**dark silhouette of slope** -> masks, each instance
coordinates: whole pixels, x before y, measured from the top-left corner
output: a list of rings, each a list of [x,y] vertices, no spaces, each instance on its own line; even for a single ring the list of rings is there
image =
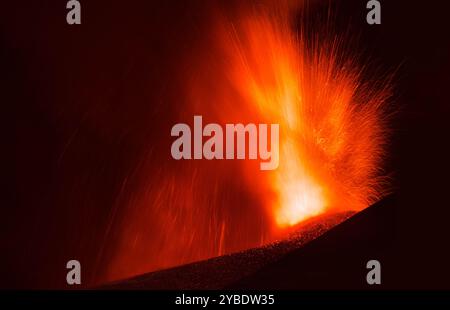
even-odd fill
[[[249,249],[244,251],[193,263],[168,269],[149,273],[113,283],[102,287],[106,289],[216,289],[223,288],[237,281],[243,277],[251,274],[270,263],[276,261],[296,249],[300,248],[309,242],[319,237],[333,227],[352,216],[355,212],[340,212],[342,213],[330,214],[321,216],[310,219],[296,228],[294,232],[284,239],[258,248]]]
[[[254,273],[239,280],[229,286],[230,288],[263,289],[339,289],[386,288],[395,287],[393,280],[397,278],[395,274],[396,270],[392,242],[395,237],[395,197],[389,197],[357,214],[304,246],[291,252],[275,262],[269,264]],[[367,262],[373,259],[380,260],[382,285],[367,285],[366,276],[369,271],[366,267]]]
[[[218,289],[222,288],[239,289],[341,289],[369,287],[366,281],[366,262],[372,259],[378,259],[382,265],[382,275],[392,268],[392,259],[384,261],[391,248],[390,242],[394,236],[394,220],[393,197],[390,197],[358,213],[346,212],[322,216],[312,219],[301,225],[296,232],[285,239],[265,246],[164,270],[153,272],[105,285],[100,289]],[[382,276],[382,287],[385,288],[390,285],[389,280]]]

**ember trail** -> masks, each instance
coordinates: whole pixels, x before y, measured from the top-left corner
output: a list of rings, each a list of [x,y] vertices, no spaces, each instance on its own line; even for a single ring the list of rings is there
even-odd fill
[[[177,124],[172,129],[173,140],[166,139],[162,148],[150,146],[137,171],[140,182],[128,196],[121,197],[128,205],[107,277],[112,279],[169,267],[260,246],[284,236],[311,217],[345,211],[361,211],[384,196],[386,182],[383,168],[387,131],[386,106],[391,93],[389,83],[362,69],[369,61],[359,58],[358,48],[350,47],[353,38],[335,32],[332,21],[324,21],[309,29],[305,19],[295,19],[303,12],[302,1],[292,6],[293,1],[272,1],[255,7],[252,1],[239,1],[239,8],[224,11],[219,7],[207,8],[206,27],[193,27],[198,36],[189,51],[172,60],[177,62],[175,100],[170,128],[178,122],[186,122],[195,115],[193,129],[188,124]],[[240,133],[259,143],[246,148],[238,140],[230,154],[226,140]],[[232,156],[246,160],[172,160],[192,158],[226,159]],[[231,134],[226,124],[244,124]],[[215,124],[202,125],[202,120],[213,120]],[[260,127],[247,124],[278,124]],[[174,158],[167,152],[170,147]]]

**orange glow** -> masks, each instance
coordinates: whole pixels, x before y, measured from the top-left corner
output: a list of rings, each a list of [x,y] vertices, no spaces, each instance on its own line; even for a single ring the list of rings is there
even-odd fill
[[[110,280],[238,251],[271,242],[297,224],[311,217],[328,212],[363,209],[383,197],[384,183],[381,168],[386,134],[385,115],[385,103],[389,95],[389,89],[384,82],[363,81],[361,65],[352,52],[346,49],[347,38],[338,36],[321,26],[313,36],[294,23],[294,13],[302,10],[301,6],[293,6],[290,1],[274,1],[275,5],[243,7],[235,15],[214,14],[208,32],[199,44],[186,52],[185,64],[180,65],[180,77],[183,87],[178,114],[172,125],[177,122],[189,122],[194,115],[202,115],[206,122],[227,123],[280,123],[280,158],[278,170],[260,172],[257,161],[170,161],[165,159],[156,167],[150,164],[140,167],[142,183],[131,197],[127,197],[127,211],[107,275]],[[170,159],[170,147],[167,147],[166,157]],[[163,134],[170,140],[170,130]],[[155,156],[152,149],[148,156]]]
[[[346,38],[326,39],[327,34],[317,34],[308,42],[303,31],[296,32],[290,23],[292,19],[288,9],[282,5],[275,10],[261,10],[242,20],[234,29],[233,35],[226,42],[231,48],[230,58],[234,84],[252,111],[257,111],[261,120],[270,123],[279,123],[281,128],[280,147],[280,167],[268,177],[269,187],[275,194],[276,199],[267,206],[279,227],[292,226],[312,216],[318,215],[328,210],[344,209],[351,210],[361,210],[382,197],[382,183],[379,175],[385,137],[384,104],[389,95],[387,87],[375,88],[362,83],[360,66],[352,55],[344,47]]]

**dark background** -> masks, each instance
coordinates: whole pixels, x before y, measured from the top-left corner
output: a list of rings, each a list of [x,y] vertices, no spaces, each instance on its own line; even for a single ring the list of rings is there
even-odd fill
[[[161,98],[173,97],[177,81],[172,79],[177,69],[177,61],[201,35],[208,6],[206,1],[82,1],[82,26],[66,25],[65,1],[2,2],[0,12],[0,94],[3,142],[2,202],[0,208],[0,288],[65,288],[66,261],[74,257],[79,258],[83,267],[83,280],[86,285],[94,281],[96,268],[101,264],[100,249],[104,243],[110,214],[124,177],[132,167],[130,163],[141,154],[143,141],[150,141],[172,126],[171,112],[176,106],[161,108]],[[380,71],[396,69],[393,106],[397,112],[392,123],[393,130],[388,167],[393,173],[396,197],[393,207],[396,230],[391,239],[389,261],[382,262],[389,272],[389,288],[448,289],[450,276],[449,219],[447,153],[449,121],[450,43],[447,21],[450,8],[446,1],[382,1],[382,25],[370,26],[365,23],[366,1],[337,0],[336,27],[338,31],[349,29],[360,35],[360,44],[379,66]]]

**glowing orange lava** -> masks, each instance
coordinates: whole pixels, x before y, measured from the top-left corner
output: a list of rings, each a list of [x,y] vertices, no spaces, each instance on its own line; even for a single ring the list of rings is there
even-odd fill
[[[281,133],[280,168],[266,179],[277,198],[268,206],[278,227],[292,226],[308,218],[332,209],[361,210],[380,198],[382,194],[382,179],[379,174],[385,139],[384,104],[389,95],[387,87],[375,88],[368,84],[363,84],[360,67],[353,55],[345,49],[345,38],[324,39],[316,35],[308,40],[302,31],[296,32],[290,23],[292,16],[281,8],[277,10],[260,10],[240,22],[227,42],[232,50],[230,54],[232,78],[240,93],[265,122],[280,123]]]
[[[227,123],[280,123],[280,158],[278,170],[261,172],[256,161],[162,161],[150,150],[151,164],[141,167],[143,184],[128,200],[128,206],[107,277],[113,279],[203,259],[260,245],[272,241],[283,231],[311,217],[327,212],[363,209],[382,197],[384,184],[381,167],[386,136],[385,103],[390,93],[385,83],[363,78],[360,61],[346,47],[348,38],[336,35],[324,27],[317,27],[317,34],[306,33],[293,14],[300,8],[275,0],[275,4],[245,7],[230,16],[214,14],[208,32],[198,45],[187,52],[185,65],[179,67],[183,88],[178,114],[170,125],[191,120],[194,115],[202,115],[206,122]],[[163,134],[170,140],[170,130]],[[164,154],[169,158],[170,146]]]

